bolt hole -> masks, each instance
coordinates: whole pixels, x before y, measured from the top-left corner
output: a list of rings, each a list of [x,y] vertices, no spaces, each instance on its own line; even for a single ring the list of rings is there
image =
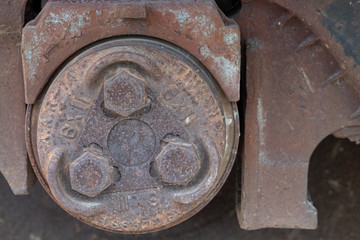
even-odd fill
[[[175,134],[169,133],[164,136],[164,141],[173,142],[179,142],[181,141],[180,136]]]
[[[112,166],[112,174],[113,182],[114,184],[120,181],[121,177],[121,174],[118,167],[116,166]]]
[[[151,107],[152,99],[148,97],[146,100],[146,106],[143,110],[143,113],[148,113],[151,109]]]
[[[164,136],[163,140],[160,141],[160,146],[163,147],[169,143],[171,142],[175,143],[173,142],[177,143],[181,142],[181,140],[180,136],[175,134],[169,133]]]
[[[137,111],[133,114],[132,114],[133,116],[146,114],[146,113],[150,112],[151,108],[151,105],[152,99],[148,97],[146,100],[146,106],[138,111]]]
[[[156,164],[155,162],[151,162],[150,164],[150,168],[149,170],[150,176],[156,179],[156,181],[160,182],[161,180],[159,175],[156,169]]]
[[[117,118],[117,115],[111,111],[105,108],[104,104],[104,100],[100,105],[102,111],[105,117],[110,118]]]
[[[103,149],[98,143],[90,143],[86,149],[84,150],[88,150],[94,153],[102,155]]]

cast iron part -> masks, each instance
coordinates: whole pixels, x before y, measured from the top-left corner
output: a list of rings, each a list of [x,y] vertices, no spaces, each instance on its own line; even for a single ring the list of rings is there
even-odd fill
[[[33,104],[51,76],[60,66],[64,61],[77,51],[99,40],[122,35],[140,35],[153,37],[165,40],[179,46],[193,55],[204,65],[217,81],[228,100],[234,102],[240,100],[240,35],[239,28],[235,21],[226,17],[219,9],[214,0],[192,0],[180,1],[168,0],[158,1],[146,0],[142,1],[124,0],[101,1],[65,0],[49,0],[38,16],[24,27],[22,41],[24,82],[25,88],[25,103]]]
[[[229,102],[210,74],[198,61],[185,51],[167,42],[143,37],[133,37],[110,40],[99,43],[76,55],[54,77],[50,86],[33,109],[29,108],[29,139],[35,158],[32,159],[39,176],[55,201],[72,215],[93,226],[110,231],[125,233],[141,233],[155,231],[172,226],[188,218],[197,212],[211,200],[225,180],[233,164],[238,143],[238,121],[236,104]]]
[[[360,80],[357,42],[352,40],[355,36],[359,36],[360,5],[346,0],[303,1],[287,0],[244,0],[238,19],[246,49],[246,86],[247,96],[246,103],[243,159],[238,191],[237,209],[239,221],[242,228],[247,229],[272,228],[290,228],[313,229],[317,227],[317,212],[308,195],[307,187],[309,160],[316,146],[327,136],[332,134],[359,142],[360,136],[360,101],[359,88]],[[341,21],[347,21],[346,26]]]

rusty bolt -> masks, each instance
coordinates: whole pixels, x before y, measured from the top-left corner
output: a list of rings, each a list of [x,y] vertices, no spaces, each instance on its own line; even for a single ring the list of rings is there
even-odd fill
[[[108,161],[105,158],[98,156],[91,152],[86,152],[71,163],[69,168],[70,172],[70,177],[71,185],[72,189],[82,194],[90,197],[94,197],[99,194],[111,185],[111,181],[112,177]]]
[[[130,115],[135,112],[147,106],[147,97],[145,89],[146,85],[145,81],[144,81],[125,71],[120,72],[111,78],[105,81],[104,88],[104,104],[105,108],[118,114],[125,117]]]
[[[162,150],[156,158],[156,164],[157,170],[160,176],[164,182],[172,184],[180,185],[184,185],[188,184],[192,180],[193,180],[200,168],[200,162],[191,144],[182,143],[174,142],[169,142]]]

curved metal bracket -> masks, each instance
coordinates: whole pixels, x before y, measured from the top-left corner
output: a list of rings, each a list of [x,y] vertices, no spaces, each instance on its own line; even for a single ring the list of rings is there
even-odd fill
[[[173,196],[175,201],[183,204],[189,204],[198,200],[203,197],[208,193],[210,188],[214,187],[219,172],[220,162],[220,158],[215,145],[210,139],[205,138],[201,140],[203,140],[204,146],[208,155],[209,162],[207,178],[206,176],[205,179],[195,186],[190,188],[185,191],[181,191],[181,193],[177,193]]]

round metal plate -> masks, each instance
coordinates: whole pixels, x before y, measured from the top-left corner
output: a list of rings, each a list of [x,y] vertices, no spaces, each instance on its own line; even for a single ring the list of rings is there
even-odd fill
[[[133,37],[107,41],[88,48],[65,64],[61,70],[57,73],[48,89],[34,108],[32,116],[33,149],[36,149],[37,167],[50,189],[50,193],[57,203],[72,215],[93,226],[115,232],[130,233],[140,233],[154,231],[172,226],[188,218],[197,212],[211,200],[225,180],[233,164],[238,142],[238,122],[236,105],[228,102],[212,77],[190,54],[170,44],[152,39]],[[99,186],[91,185],[95,189],[85,189],[80,182],[91,177],[86,172],[79,182],[71,171],[78,173],[78,169],[89,169],[81,165],[91,161],[98,162],[95,181]],[[119,91],[123,95],[113,97],[116,87],[131,86],[136,93],[126,95],[126,91]],[[122,99],[129,97],[120,104],[112,99]],[[172,153],[182,151],[175,160]],[[163,156],[172,156],[166,163]]]

